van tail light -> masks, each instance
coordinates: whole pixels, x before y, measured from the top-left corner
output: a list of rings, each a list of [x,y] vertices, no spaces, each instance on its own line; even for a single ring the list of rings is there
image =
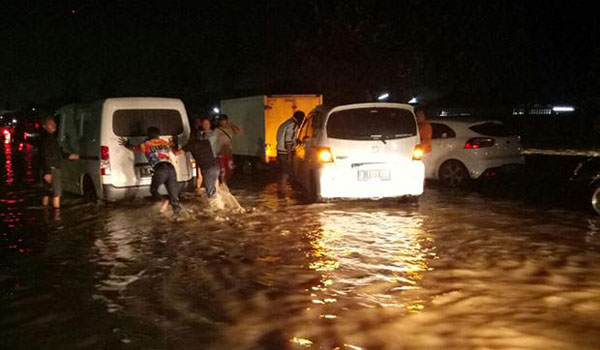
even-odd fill
[[[495,145],[495,140],[492,138],[472,138],[468,140],[467,141],[464,146],[465,149],[478,149],[482,148],[491,147]]]
[[[422,145],[416,145],[414,149],[413,150],[412,156],[412,160],[416,161],[420,161],[422,160],[425,153],[424,148]]]
[[[100,167],[101,175],[111,175],[110,158],[109,147],[107,146],[101,146],[100,149]]]
[[[329,147],[321,147],[317,149],[317,158],[320,163],[329,163],[333,162],[333,156]]]
[[[197,171],[197,164],[194,158],[190,158],[190,166],[192,170],[192,175],[193,177],[197,177],[198,176]]]

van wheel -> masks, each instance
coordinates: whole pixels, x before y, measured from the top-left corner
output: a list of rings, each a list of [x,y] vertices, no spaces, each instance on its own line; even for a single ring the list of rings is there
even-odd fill
[[[439,176],[440,180],[444,185],[455,188],[463,186],[470,181],[470,177],[468,171],[464,165],[459,161],[454,160],[450,160],[443,163],[440,167],[439,172]]]
[[[90,203],[96,204],[97,202],[97,195],[95,187],[90,177],[85,175],[83,183],[83,195],[85,202]]]
[[[592,189],[590,197],[590,201],[591,207],[597,215],[600,215],[600,184],[596,184],[594,188]]]

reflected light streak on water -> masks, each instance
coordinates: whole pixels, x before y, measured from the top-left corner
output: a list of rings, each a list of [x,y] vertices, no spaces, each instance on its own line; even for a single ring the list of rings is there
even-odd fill
[[[5,184],[9,186],[13,184],[14,180],[13,164],[11,143],[5,143],[4,145],[5,161],[4,170],[5,168]]]

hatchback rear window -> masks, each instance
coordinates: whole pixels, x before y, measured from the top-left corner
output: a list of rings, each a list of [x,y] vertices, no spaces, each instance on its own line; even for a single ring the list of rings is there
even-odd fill
[[[159,127],[161,135],[180,135],[183,131],[183,126],[181,114],[177,110],[167,109],[122,109],[114,112],[113,119],[113,131],[117,136],[126,137],[137,137],[146,136],[148,127]]]
[[[384,138],[387,139],[395,139],[413,136],[417,136],[416,122],[412,113],[407,110],[395,108],[361,108],[357,109],[344,110],[332,113],[328,119],[326,128],[328,137],[332,138],[341,139],[363,140]]]
[[[475,132],[485,136],[494,136],[498,137],[511,136],[514,134],[503,124],[499,123],[493,123],[485,123],[474,125],[469,127],[469,129]]]

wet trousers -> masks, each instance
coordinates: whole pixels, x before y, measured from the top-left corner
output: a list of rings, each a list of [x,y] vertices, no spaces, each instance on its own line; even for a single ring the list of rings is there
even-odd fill
[[[162,162],[157,164],[154,168],[150,189],[152,196],[157,199],[161,197],[158,192],[160,185],[165,185],[173,211],[178,212],[180,211],[179,194],[180,187],[177,181],[177,177],[175,169],[172,164],[166,162]]]

